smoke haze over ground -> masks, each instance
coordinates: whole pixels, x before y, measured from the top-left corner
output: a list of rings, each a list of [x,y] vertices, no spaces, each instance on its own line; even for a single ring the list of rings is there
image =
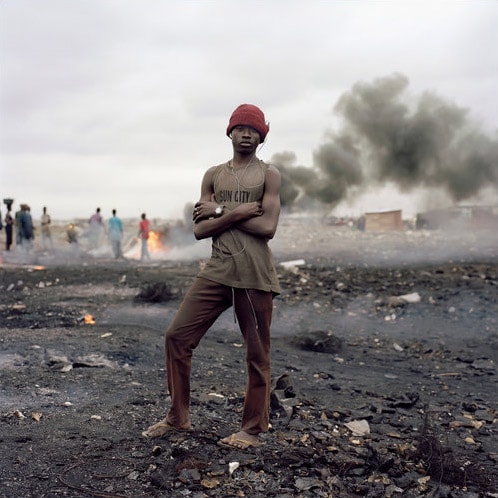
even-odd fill
[[[275,238],[269,243],[277,261],[305,259],[318,256],[323,260],[346,261],[357,264],[385,266],[456,261],[479,260],[484,261],[498,257],[498,229],[475,230],[457,223],[438,230],[403,230],[384,232],[359,231],[355,226],[327,224],[321,216],[299,213],[291,216],[283,213],[280,218],[279,226]],[[11,251],[3,251],[5,244],[5,230],[0,231],[0,263],[7,266],[20,264],[52,266],[63,264],[85,265],[89,261],[113,261],[112,250],[107,237],[102,237],[99,249],[90,249],[85,231],[86,224],[78,224],[79,246],[76,252],[66,237],[66,223],[55,220],[52,229],[53,251],[43,250],[41,237],[35,238],[32,251],[27,252],[20,246],[14,246]],[[152,220],[152,226],[155,236],[150,238],[149,249],[152,264],[162,261],[195,261],[209,258],[211,250],[211,239],[196,241],[189,227],[177,226],[169,220]],[[140,263],[140,244],[138,240],[136,222],[125,220],[122,248],[126,261]]]

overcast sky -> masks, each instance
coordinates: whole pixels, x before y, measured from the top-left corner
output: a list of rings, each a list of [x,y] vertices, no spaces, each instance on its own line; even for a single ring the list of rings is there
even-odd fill
[[[468,110],[470,117],[494,138],[498,127],[498,0],[413,1],[219,0],[206,1],[170,0],[0,0],[0,196],[15,198],[14,210],[21,203],[28,203],[36,220],[45,205],[54,219],[88,218],[98,205],[106,218],[114,207],[122,217],[138,217],[143,210],[151,217],[181,217],[185,203],[197,201],[204,170],[231,157],[231,144],[225,133],[229,115],[240,102],[260,105],[270,124],[270,133],[258,156],[266,160],[281,152],[294,152],[298,165],[313,167],[313,154],[336,124],[333,110],[338,98],[357,84],[400,73],[409,78],[409,92],[416,96],[428,90]],[[410,197],[376,192],[360,201],[365,211],[409,208]]]

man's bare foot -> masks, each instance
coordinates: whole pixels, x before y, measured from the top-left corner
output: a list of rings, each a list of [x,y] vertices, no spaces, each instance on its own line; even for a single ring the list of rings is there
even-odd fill
[[[240,449],[245,450],[252,447],[258,447],[262,445],[262,443],[258,437],[254,435],[249,434],[244,431],[239,431],[239,432],[232,434],[229,436],[220,440],[218,444],[225,447]]]
[[[168,423],[166,419],[164,419],[159,422],[151,426],[145,431],[142,432],[142,436],[150,438],[157,438],[162,437],[167,434],[176,431],[186,431],[191,430],[190,424],[181,427],[177,427],[172,425]]]

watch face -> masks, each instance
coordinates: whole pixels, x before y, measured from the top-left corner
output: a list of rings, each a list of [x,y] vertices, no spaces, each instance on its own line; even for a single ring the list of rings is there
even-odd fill
[[[219,215],[222,213],[222,207],[218,206],[215,210],[215,212],[218,216]]]

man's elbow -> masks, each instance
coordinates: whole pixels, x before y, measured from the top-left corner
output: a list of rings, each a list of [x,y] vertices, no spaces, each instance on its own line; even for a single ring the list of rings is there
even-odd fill
[[[273,239],[276,233],[276,227],[275,229],[268,231],[267,235],[266,236],[267,239],[269,240]]]
[[[195,224],[193,229],[193,233],[196,240],[202,240],[209,237],[209,236],[206,232],[201,229],[200,228],[198,224]]]
[[[196,240],[200,241],[210,237],[210,235],[202,233],[198,233],[194,232],[194,236]]]
[[[267,239],[270,240],[274,237],[276,232],[277,226],[275,223],[269,223],[263,227],[262,236]]]

